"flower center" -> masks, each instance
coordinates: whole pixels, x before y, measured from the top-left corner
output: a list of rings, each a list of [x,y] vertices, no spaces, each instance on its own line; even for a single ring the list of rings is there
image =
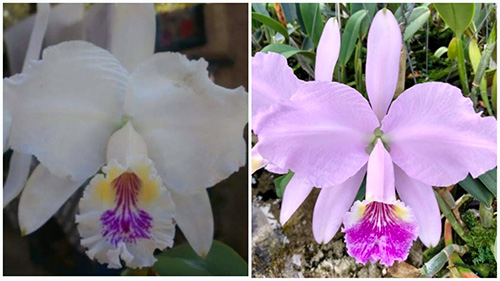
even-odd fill
[[[115,209],[108,210],[101,215],[100,220],[102,227],[102,234],[111,244],[116,245],[122,241],[126,243],[135,243],[137,239],[151,239],[150,235],[152,226],[152,217],[146,212],[137,207],[138,195],[142,185],[140,178],[134,172],[124,172],[111,183],[116,196],[115,199]]]
[[[378,139],[380,139],[382,142],[385,148],[388,152],[390,152],[390,148],[388,144],[385,142],[383,137],[384,133],[380,128],[381,127],[378,127],[374,130],[372,138],[374,139],[370,138],[372,140],[365,150],[367,154],[371,154],[376,144]]]

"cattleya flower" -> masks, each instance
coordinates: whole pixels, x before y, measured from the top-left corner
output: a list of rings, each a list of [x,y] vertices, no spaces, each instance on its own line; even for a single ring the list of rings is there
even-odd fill
[[[78,228],[89,257],[114,268],[121,267],[120,258],[131,268],[150,266],[156,261],[152,254],[156,248],[163,249],[173,244],[175,220],[194,250],[202,257],[208,253],[213,239],[213,218],[206,188],[226,178],[245,164],[245,143],[242,132],[246,122],[247,94],[242,87],[232,90],[217,86],[208,78],[207,62],[202,59],[193,61],[178,53],[153,53],[155,34],[154,8],[152,4],[115,5],[116,13],[112,27],[111,53],[84,41],[70,41],[44,49],[42,60],[29,62],[24,73],[4,79],[5,108],[13,115],[7,143],[14,151],[36,156],[40,163],[29,178],[22,193],[19,205],[19,222],[23,234],[29,234],[42,226],[78,188],[91,178],[79,205]]]
[[[389,267],[396,260],[402,261],[406,259],[413,240],[418,236],[426,247],[437,245],[441,232],[440,211],[431,186],[448,186],[456,183],[470,174],[477,177],[496,166],[496,120],[492,117],[483,118],[474,111],[471,100],[464,97],[459,89],[446,83],[432,82],[415,85],[405,91],[391,104],[396,89],[402,40],[397,21],[389,10],[383,9],[374,17],[368,36],[366,71],[366,87],[370,104],[355,90],[345,85],[324,80],[304,83],[296,78],[283,57],[276,54],[257,54],[252,60],[254,109],[253,114],[253,129],[260,139],[253,154],[271,171],[285,173],[290,169],[295,173],[285,190],[280,217],[281,224],[285,223],[305,199],[314,186],[321,189],[313,212],[313,232],[317,243],[327,243],[332,239],[343,222],[348,253],[361,263],[378,261]],[[339,40],[323,39],[338,36],[328,28],[328,22],[318,47],[317,63],[337,56],[324,57],[320,50],[324,41],[336,45],[330,48],[338,52]],[[366,198],[352,204],[366,172]],[[330,77],[334,64],[319,71],[329,71],[321,77]]]

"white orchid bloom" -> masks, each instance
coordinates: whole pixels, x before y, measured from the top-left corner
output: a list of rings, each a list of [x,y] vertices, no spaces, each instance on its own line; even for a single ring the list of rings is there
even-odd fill
[[[155,248],[161,249],[172,245],[174,205],[176,222],[195,251],[203,257],[209,252],[213,237],[213,218],[206,188],[226,178],[245,164],[245,142],[243,138],[243,128],[247,121],[247,94],[242,87],[232,90],[217,86],[208,78],[207,63],[203,60],[191,61],[178,53],[158,53],[153,55],[154,41],[154,20],[137,14],[154,15],[152,5],[116,5],[116,15],[113,30],[123,27],[129,28],[129,32],[115,32],[112,40],[120,40],[120,35],[127,38],[127,45],[111,44],[111,49],[118,59],[107,51],[86,42],[78,41],[65,42],[44,50],[42,60],[31,62],[25,73],[4,79],[4,95],[12,97],[4,104],[13,116],[8,143],[13,150],[36,156],[40,163],[28,180],[19,205],[19,222],[23,233],[28,234],[40,227],[87,179],[93,177],[80,203],[80,214],[77,219],[83,246],[88,247],[87,255],[111,267],[120,267],[120,257],[130,267],[151,266],[155,260],[152,254]],[[133,25],[117,20],[127,18],[120,13],[136,14]],[[97,174],[101,167],[105,175]],[[124,127],[123,120],[128,120]]]

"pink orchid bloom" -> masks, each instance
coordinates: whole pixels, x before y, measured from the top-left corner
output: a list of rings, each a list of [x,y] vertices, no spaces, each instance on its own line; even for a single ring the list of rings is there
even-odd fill
[[[366,71],[366,87],[370,103],[355,90],[345,85],[330,81],[340,44],[337,28],[330,19],[325,28],[316,54],[316,81],[306,82],[298,80],[288,66],[285,58],[277,54],[258,54],[252,59],[253,129],[260,139],[252,154],[263,165],[272,172],[285,173],[290,169],[295,173],[284,192],[280,221],[283,225],[306,198],[314,186],[321,189],[313,213],[313,232],[317,243],[328,243],[343,223],[348,253],[360,263],[379,261],[386,266],[406,259],[413,240],[418,237],[428,247],[437,245],[441,235],[441,222],[439,209],[432,186],[449,186],[465,178],[469,172],[475,178],[496,166],[496,118],[484,117],[474,111],[471,100],[464,97],[459,89],[446,83],[434,82],[418,84],[405,91],[391,104],[397,84],[402,38],[397,21],[389,10],[383,9],[374,17],[368,36]],[[352,204],[366,172],[366,200]],[[396,191],[402,201],[397,199]]]

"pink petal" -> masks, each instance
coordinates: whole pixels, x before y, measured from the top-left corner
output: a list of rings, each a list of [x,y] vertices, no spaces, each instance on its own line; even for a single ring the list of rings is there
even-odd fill
[[[342,223],[342,219],[352,205],[366,172],[366,167],[363,167],[353,176],[343,183],[335,186],[322,188],[319,195],[314,208],[313,219],[313,232],[315,239],[318,243],[327,243],[334,237]]]
[[[342,183],[352,176],[364,166],[369,158],[365,150],[371,140],[374,130],[378,125],[378,120],[366,101],[358,92],[347,86],[338,83],[328,82],[309,82],[299,88],[298,92],[289,101],[275,106],[273,111],[263,116],[258,125],[259,137],[259,151],[264,158],[282,169],[290,169],[297,175],[308,180],[308,184],[318,187],[327,187]]]
[[[258,151],[259,143],[258,143],[252,148],[251,152],[252,168],[252,173],[264,167],[268,171],[272,173],[279,174],[284,174],[288,173],[288,169],[282,169],[279,167],[271,163],[267,160],[262,157]]]
[[[288,65],[286,58],[280,54],[269,52],[271,53],[257,53],[252,59],[252,122],[256,122],[258,115],[269,109],[270,106],[289,99],[296,91],[298,87],[302,82],[294,75],[293,71]]]
[[[345,240],[349,255],[355,258],[358,263],[364,264],[369,260],[372,264],[380,260],[381,265],[392,266],[395,261],[404,261],[408,256],[412,243],[417,237],[417,222],[412,213],[412,210],[399,201],[395,201],[390,204],[374,201],[365,200],[361,202],[355,202],[351,210],[344,218],[344,227],[341,231],[345,232]]]
[[[373,20],[369,31],[367,45],[366,80],[366,88],[370,102],[375,113],[380,121],[384,117],[391,101],[394,96],[398,78],[400,54],[402,41],[401,36],[401,32],[397,21],[389,9],[381,9],[375,16]]]
[[[315,74],[315,81],[325,81],[329,82],[332,81],[332,77],[337,60],[339,56],[340,48],[340,44],[341,40],[339,27],[337,22],[333,16],[327,22],[324,27],[317,49],[316,53]]]
[[[438,245],[441,235],[441,214],[432,187],[416,180],[412,179],[405,174],[398,166],[394,167],[396,188],[401,200],[411,207],[418,222],[419,230],[419,238],[426,247],[433,247]]]
[[[474,178],[497,166],[497,123],[495,118],[491,117],[481,118],[480,114],[475,113],[470,99],[463,97],[460,89],[445,83],[431,82],[417,85],[405,91],[392,105],[387,116],[383,120],[381,129],[385,132],[383,139],[388,143],[393,161],[410,177],[432,186],[448,186],[456,183],[463,179],[470,173]]]
[[[391,202],[396,199],[395,195],[394,172],[393,164],[390,155],[384,147],[382,142],[379,138],[374,148],[370,155],[368,162],[366,188],[366,200],[374,200],[382,202]]]
[[[286,187],[284,192],[280,215],[280,224],[284,225],[307,197],[311,191],[313,187],[302,180],[298,177],[294,175]]]

